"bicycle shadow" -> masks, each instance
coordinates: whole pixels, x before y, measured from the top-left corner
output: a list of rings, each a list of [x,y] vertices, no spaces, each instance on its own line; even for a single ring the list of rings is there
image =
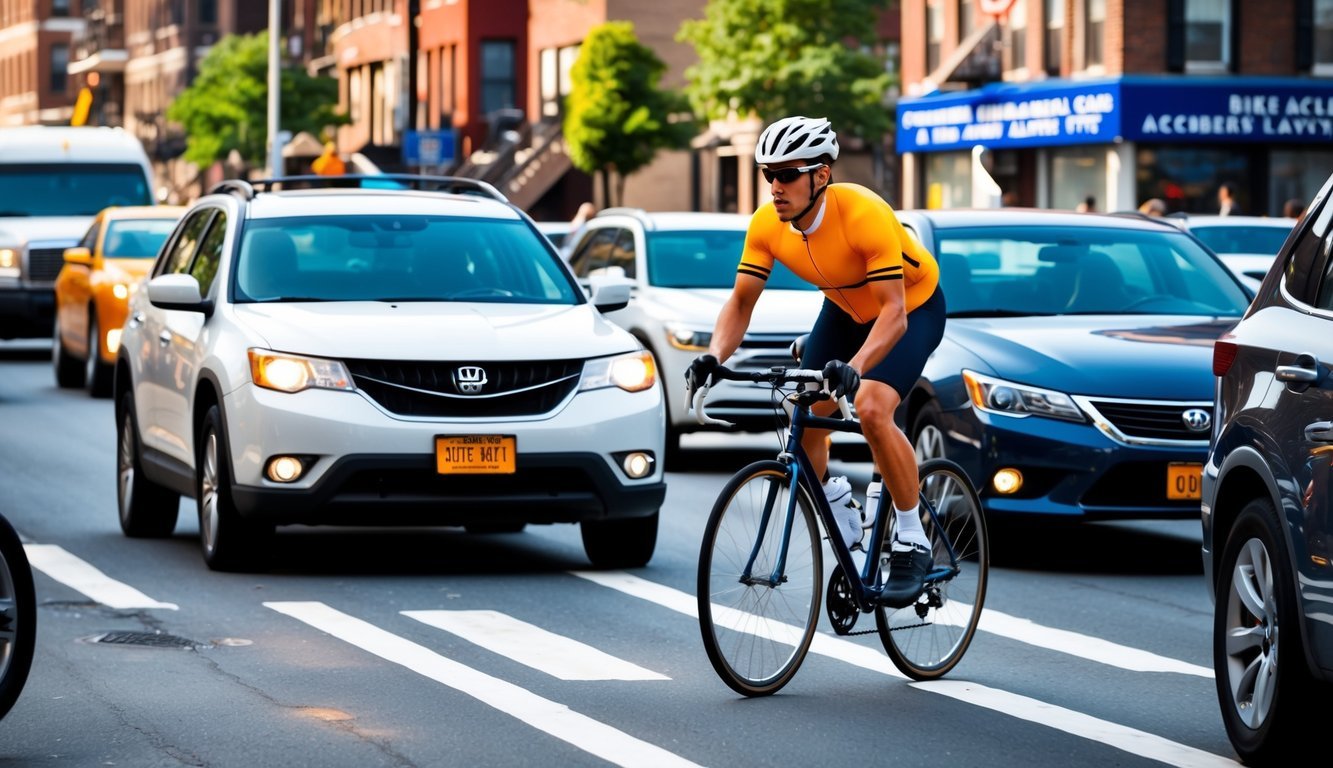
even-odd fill
[[[1188,534],[1190,522],[1168,525],[1148,521],[1107,523],[1103,522],[1008,521],[1000,522],[988,521],[992,566],[1034,571],[1069,572],[1097,574],[1179,576],[1184,575],[1202,575],[1201,540],[1197,524],[1193,526],[1193,535]]]

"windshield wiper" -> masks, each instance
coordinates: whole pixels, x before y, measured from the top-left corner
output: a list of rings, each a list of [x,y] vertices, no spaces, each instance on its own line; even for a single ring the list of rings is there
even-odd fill
[[[325,297],[286,296],[285,296],[268,298],[257,299],[262,303],[290,303],[321,302],[336,301],[340,299],[333,299]]]

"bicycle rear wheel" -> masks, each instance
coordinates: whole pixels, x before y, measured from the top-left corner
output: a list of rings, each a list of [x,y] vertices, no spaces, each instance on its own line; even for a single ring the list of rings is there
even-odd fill
[[[821,606],[822,554],[819,529],[811,500],[804,489],[799,490],[785,549],[785,567],[779,569],[788,517],[786,513],[792,489],[788,468],[775,460],[753,463],[731,478],[719,496],[708,521],[700,553],[697,589],[699,621],[704,645],[715,671],[730,688],[745,696],[770,696],[790,681],[804,659],[815,632]]]
[[[980,619],[988,581],[989,553],[987,530],[978,495],[962,468],[949,460],[936,458],[920,465],[920,487],[923,499],[935,508],[936,518],[934,524],[922,508],[923,524],[932,542],[936,569],[949,568],[950,558],[946,541],[951,543],[957,558],[958,573],[927,584],[927,588],[914,604],[901,609],[878,607],[875,612],[878,631],[885,650],[896,667],[914,680],[932,680],[944,676],[959,662],[970,644]],[[887,568],[887,548],[892,536],[890,531],[882,548],[881,564]]]

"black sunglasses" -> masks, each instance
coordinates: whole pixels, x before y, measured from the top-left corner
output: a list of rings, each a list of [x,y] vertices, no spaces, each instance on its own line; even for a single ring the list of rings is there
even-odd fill
[[[761,168],[761,172],[766,181],[772,183],[775,179],[781,183],[788,184],[795,182],[802,175],[825,166],[821,163],[797,167],[790,167],[777,169]]]

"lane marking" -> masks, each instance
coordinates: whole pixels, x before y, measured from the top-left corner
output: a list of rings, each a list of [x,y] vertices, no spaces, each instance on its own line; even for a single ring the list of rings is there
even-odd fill
[[[98,603],[117,609],[158,609],[179,610],[176,604],[157,601],[128,585],[111,578],[87,562],[75,556],[57,545],[25,543],[24,548],[31,565],[55,580],[85,595]]]
[[[1163,738],[1153,734],[1015,694],[964,681],[933,681],[928,683],[914,682],[912,686],[1053,728],[1139,756],[1186,768],[1201,766],[1236,766],[1236,761]],[[698,619],[696,596],[622,572],[570,571],[573,575]],[[880,650],[817,631],[810,646],[811,652],[906,680]],[[794,627],[774,626],[775,622],[766,622],[772,637],[793,636],[799,631]],[[723,612],[729,625],[737,619]]]
[[[983,609],[979,629],[1031,645],[1131,671],[1142,672],[1162,672],[1184,674],[1214,679],[1214,669],[1166,657],[1080,633],[1038,625],[1030,620],[1016,617],[989,609]]]
[[[588,645],[492,610],[416,610],[400,612],[405,616],[456,635],[470,642],[559,679],[572,681],[620,680],[625,681],[666,680],[670,678],[603,652]]]
[[[539,696],[518,686],[475,670],[424,647],[319,602],[263,602],[267,607],[303,622],[332,636],[467,695],[590,754],[620,766],[697,766],[692,762],[650,743],[640,740],[601,722],[570,710],[568,706]]]

